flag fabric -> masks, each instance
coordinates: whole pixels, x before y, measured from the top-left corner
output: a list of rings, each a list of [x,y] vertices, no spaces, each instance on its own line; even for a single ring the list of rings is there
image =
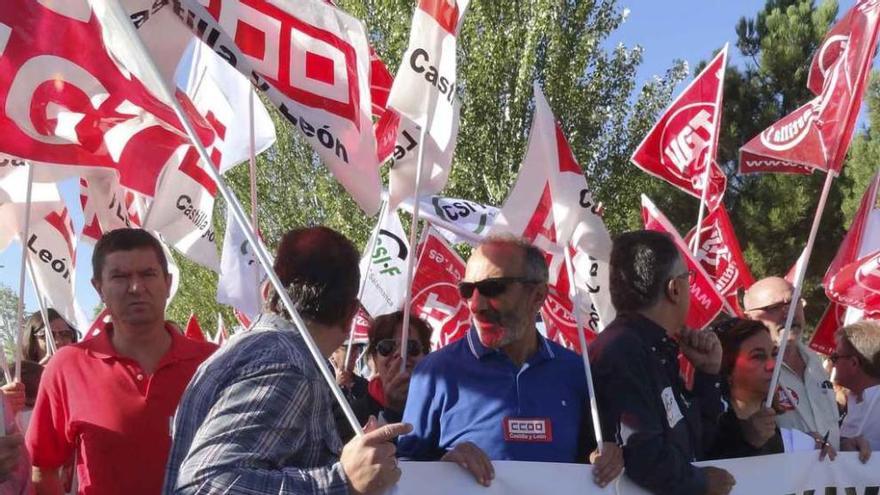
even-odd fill
[[[368,343],[369,337],[369,329],[373,320],[363,307],[364,306],[359,306],[352,324],[354,331],[350,333],[351,339],[346,339],[346,344],[364,344]]]
[[[261,311],[262,306],[261,293],[261,287],[266,275],[255,255],[251,246],[238,224],[227,209],[226,227],[220,264],[220,271],[216,296],[217,302],[231,306],[247,317],[248,321],[253,320]],[[242,324],[245,328],[249,326]]]
[[[847,309],[845,306],[832,301],[828,305],[826,309],[815,328],[808,346],[817,352],[828,355],[834,352],[836,348],[836,342],[834,336],[835,332],[844,325],[844,321]]]
[[[610,258],[611,240],[601,218],[602,208],[595,200],[559,126],[540,88],[535,85],[536,110],[530,132],[528,148],[516,182],[495,221],[491,233],[509,233],[526,237],[545,252],[550,274],[548,298],[542,310],[548,335],[564,345],[580,350],[573,304],[570,295],[570,281],[565,265],[565,249],[571,249],[575,283],[582,295],[580,311],[588,342],[605,325],[614,319],[615,314],[608,289],[608,263]]]
[[[30,160],[42,167],[49,164],[66,166],[52,170],[62,175],[77,174],[86,175],[94,168],[112,169],[118,173],[123,186],[148,196],[155,194],[156,179],[176,149],[188,141],[172,109],[150,92],[142,81],[133,75],[128,65],[124,68],[108,53],[104,30],[86,2],[34,2],[27,0],[8,0],[0,13],[0,31],[4,32],[0,49],[0,145],[0,151],[18,158]],[[198,126],[198,133],[207,135],[211,130]]]
[[[868,316],[875,318],[880,318],[880,249],[845,266],[832,277],[826,287],[826,294],[834,302],[861,310]]]
[[[99,240],[104,233],[118,228],[133,227],[142,227],[141,216],[145,208],[142,199],[132,191],[120,187],[118,176],[110,171],[91,173],[88,178],[80,178],[80,201],[84,219],[84,223],[81,233],[81,238],[93,244]]]
[[[191,313],[186,325],[185,329],[184,334],[189,339],[202,342],[206,342],[207,340],[195,314],[196,313]]]
[[[727,45],[722,49],[671,104],[636,149],[631,159],[632,163],[646,172],[666,181],[690,195],[701,198],[706,167],[709,166],[709,188],[706,193],[707,203],[711,212],[721,201],[726,185],[726,175],[715,162],[721,117],[721,100],[727,57]]]
[[[871,180],[861,200],[852,222],[842,242],[823,279],[823,285],[828,286],[832,277],[846,266],[876,250],[880,249],[880,171],[877,171]]]
[[[0,251],[4,250],[14,238],[19,237],[24,228],[28,214],[27,201],[28,166],[3,167],[0,177]],[[51,212],[64,206],[56,184],[48,183],[32,182],[30,216],[32,225]]]
[[[720,204],[717,208],[704,217],[700,232],[700,245],[696,255],[697,259],[710,277],[714,281],[716,290],[727,299],[729,304],[737,312],[736,316],[742,316],[743,312],[739,307],[737,294],[739,289],[747,289],[755,282],[742,254],[740,244],[724,205]],[[685,240],[688,246],[692,248],[696,235],[696,227],[687,234]]]
[[[688,269],[694,273],[689,285],[690,295],[690,305],[685,324],[692,329],[701,329],[707,326],[720,312],[724,305],[724,299],[717,291],[714,283],[700,262],[695,259],[684,240],[680,236],[672,224],[646,195],[642,195],[642,216],[646,229],[666,233],[672,237]]]
[[[876,48],[880,15],[880,5],[874,0],[859,0],[829,31],[813,58],[807,86],[817,97],[767,128],[740,149],[740,173],[760,172],[809,173],[816,169],[838,174],[851,141]]]
[[[365,252],[360,262],[360,270],[363,287],[361,303],[370,316],[374,317],[400,310],[404,301],[407,287],[405,274],[409,258],[412,255],[406,234],[403,229],[397,211],[386,207],[371,235],[376,239],[372,252]]]
[[[786,274],[783,278],[788,282],[793,285],[794,285],[797,273],[801,266],[806,260],[806,249],[804,249],[794,264],[790,268]]]
[[[450,172],[459,126],[459,104],[456,97],[457,80],[456,61],[457,37],[470,0],[419,0],[414,11],[409,42],[388,97],[387,107],[399,115],[397,140],[393,153],[394,162],[389,173],[389,204],[394,208],[403,200],[415,194],[418,148],[425,145],[420,194],[436,194],[445,186]],[[425,129],[425,143],[421,143],[421,129]]]
[[[496,207],[462,199],[445,197],[436,195],[420,196],[420,219],[429,222],[444,239],[451,244],[463,243],[475,244],[474,240],[484,238],[490,230],[500,210]],[[401,208],[406,211],[413,212],[413,199],[409,198],[401,203]],[[455,232],[467,232],[468,236],[459,235]]]
[[[221,346],[226,343],[229,339],[230,335],[227,330],[222,316],[218,311],[217,329],[214,336],[213,342],[219,346]]]
[[[76,269],[76,241],[73,225],[66,207],[62,205],[57,209],[32,223],[26,239],[22,239],[22,246],[27,252],[27,258],[33,270],[38,295],[46,302],[47,306],[55,309],[67,322],[78,322],[74,293]]]
[[[432,349],[436,350],[456,341],[464,336],[470,327],[470,312],[466,301],[462,299],[458,291],[458,284],[464,276],[466,264],[450,246],[434,230],[429,227],[420,246],[418,262],[415,271],[412,286],[411,314],[420,318],[428,323],[429,327],[433,329],[431,340]]]
[[[179,8],[175,7],[179,20],[192,29],[203,42],[251,80],[279,109],[282,114],[299,130],[337,179],[367,214],[372,215],[378,211],[381,199],[381,188],[371,116],[372,110],[369,79],[370,61],[369,47],[363,23],[330,4],[317,0],[305,0],[292,4],[262,2],[249,4],[232,0],[212,0],[206,8],[200,0],[181,0]]]
[[[108,309],[105,306],[95,317],[88,329],[83,335],[84,340],[97,336],[106,329],[106,326],[113,321]]]
[[[248,330],[252,322],[253,321],[240,311],[237,309],[233,308],[233,313],[236,319],[241,326],[243,330]]]

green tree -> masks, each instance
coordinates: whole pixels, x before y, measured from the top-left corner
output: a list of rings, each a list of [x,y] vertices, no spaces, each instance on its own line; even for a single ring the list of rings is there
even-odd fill
[[[874,71],[871,82],[865,94],[865,99],[868,109],[868,126],[860,133],[855,136],[850,150],[848,159],[840,180],[843,197],[841,208],[848,228],[872,177],[880,170],[880,135],[877,130],[880,129],[880,76],[880,72]]]
[[[607,204],[606,221],[612,231],[639,227],[638,193],[672,189],[644,174],[636,174],[627,159],[669,100],[674,87],[687,73],[683,63],[677,64],[636,91],[635,72],[642,60],[642,48],[618,46],[606,51],[601,42],[625,20],[615,1],[585,2],[570,0],[498,0],[489,2],[471,2],[459,41],[458,71],[461,123],[453,170],[445,194],[501,205],[512,185],[525,150],[532,113],[532,83],[539,80],[599,200]],[[259,225],[268,248],[272,249],[284,231],[297,226],[324,224],[339,230],[363,246],[375,220],[364,216],[321,164],[299,135],[273,111],[279,139],[275,147],[258,158]],[[340,6],[367,23],[372,44],[394,74],[407,45],[414,4],[412,0],[340,0]],[[170,310],[170,316],[181,323],[194,310],[203,322],[212,321],[220,308],[214,301],[217,276],[181,259],[182,287]],[[240,198],[248,198],[247,168],[242,165],[227,175]],[[215,218],[219,233],[223,231],[223,208],[218,206]]]
[[[15,347],[15,336],[17,331],[18,311],[19,298],[17,292],[5,286],[0,285],[0,344],[10,357]]]

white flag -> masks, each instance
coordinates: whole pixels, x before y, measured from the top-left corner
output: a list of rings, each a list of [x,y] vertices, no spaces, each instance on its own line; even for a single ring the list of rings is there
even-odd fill
[[[261,302],[260,287],[266,275],[254,254],[252,248],[238,224],[227,209],[227,220],[220,265],[220,272],[216,298],[219,303],[231,306],[239,310],[252,320],[261,312]]]
[[[361,278],[366,277],[361,303],[372,317],[400,310],[406,293],[405,273],[408,260],[412,254],[405,234],[396,211],[386,207],[386,214],[380,219],[372,235],[376,240],[372,253],[365,253],[360,263]]]
[[[37,294],[44,299],[48,307],[54,308],[68,322],[74,324],[78,322],[78,318],[74,295],[76,264],[76,247],[74,230],[67,208],[62,205],[58,210],[52,211],[32,224],[26,240],[22,241],[23,249],[27,250],[28,262],[33,266]]]
[[[6,248],[13,239],[19,237],[21,232],[24,228],[26,217],[28,213],[27,200],[28,167],[34,165],[13,165],[8,161],[6,166],[0,168],[0,251]],[[56,183],[50,183],[32,182],[30,217],[32,226],[50,212],[64,207]],[[15,163],[25,163],[17,161]]]
[[[408,48],[404,55],[390,92],[387,107],[400,115],[397,144],[394,151],[394,164],[389,175],[389,206],[394,208],[403,200],[414,194],[420,129],[427,126],[421,189],[425,194],[438,193],[445,185],[449,174],[459,126],[459,106],[455,96],[457,87],[456,64],[457,35],[470,0],[420,0],[414,12]]]
[[[433,196],[420,196],[420,218],[432,224],[438,232],[448,243],[468,243],[474,245],[489,232],[500,210],[493,206],[483,204],[468,200],[431,195]],[[412,213],[414,199],[410,197],[401,203],[401,208]]]

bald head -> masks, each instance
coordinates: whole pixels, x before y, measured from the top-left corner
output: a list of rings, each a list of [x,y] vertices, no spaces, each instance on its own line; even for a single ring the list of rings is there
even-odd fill
[[[780,334],[784,327],[793,293],[793,286],[782,277],[767,277],[756,282],[747,290],[744,296],[744,304],[746,315],[749,319],[761,321],[769,328],[774,339],[778,342]],[[802,304],[799,304],[795,314],[795,318],[793,322],[791,335],[792,339],[798,339],[803,329],[805,318]]]

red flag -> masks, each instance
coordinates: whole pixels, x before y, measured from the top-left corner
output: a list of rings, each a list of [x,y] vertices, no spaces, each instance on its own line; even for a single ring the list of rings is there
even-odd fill
[[[723,296],[727,297],[732,296],[735,302],[738,289],[746,289],[753,284],[754,280],[744,259],[741,248],[726,210],[722,204],[704,218],[700,238],[700,246],[697,254],[697,258],[710,277],[714,281],[716,290]],[[696,228],[687,234],[685,239],[688,246],[692,245],[695,236]]]
[[[666,233],[672,236],[689,270],[694,271],[694,276],[690,282],[690,306],[686,321],[688,327],[694,329],[701,329],[707,326],[718,314],[724,305],[723,297],[718,293],[712,280],[703,268],[702,264],[697,262],[689,250],[686,244],[669,221],[646,196],[642,195],[642,216],[646,229]]]
[[[806,249],[804,249],[801,254],[796,261],[791,267],[784,277],[784,279],[791,284],[794,285],[797,272],[801,264],[805,262]]]
[[[827,289],[832,277],[843,269],[843,267],[854,262],[861,257],[880,248],[880,170],[874,176],[861,200],[860,204],[849,229],[823,279],[823,284]]]
[[[157,178],[175,149],[188,142],[172,109],[152,95],[133,74],[125,72],[107,51],[99,23],[87,8],[76,10],[28,0],[7,0],[0,12],[0,49],[0,147],[0,151],[39,163],[83,167],[111,168],[117,171],[122,185],[149,196],[154,194]],[[211,130],[199,128],[200,135]],[[86,14],[81,18],[71,17]]]
[[[845,266],[832,277],[826,288],[826,295],[834,302],[862,310],[869,316],[880,317],[880,250]]]
[[[850,144],[877,43],[880,6],[875,0],[859,0],[830,31],[812,60],[808,87],[817,97],[767,128],[740,149],[740,169],[742,173],[760,172],[805,173],[818,169],[838,174],[843,164],[843,159]]]
[[[726,176],[714,162],[719,134],[718,130],[721,117],[721,99],[727,54],[727,45],[690,84],[669,107],[637,148],[631,159],[634,164],[648,173],[664,180],[691,195],[700,198],[702,193],[705,168],[710,163],[710,188],[707,192],[707,202],[711,211],[721,201],[726,185]]]
[[[249,329],[251,324],[251,320],[243,313],[236,308],[233,308],[233,313],[235,317],[242,327],[245,330]]]
[[[836,348],[836,343],[834,337],[835,332],[844,325],[844,321],[846,313],[846,306],[831,301],[827,307],[815,329],[809,344],[809,348],[826,355],[830,355]]]
[[[356,344],[367,343],[369,339],[369,329],[372,324],[373,319],[372,319],[367,311],[360,305],[352,323],[355,331],[351,335],[352,344]]]
[[[192,340],[203,342],[207,342],[207,340],[195,314],[191,313],[185,329],[184,333],[186,337]]]
[[[411,308],[412,314],[426,321],[433,330],[431,341],[433,350],[441,348],[459,339],[465,335],[470,326],[470,314],[466,301],[462,300],[458,291],[458,284],[465,273],[465,263],[451,247],[430,228],[420,248],[420,253],[412,285],[412,297]]]

